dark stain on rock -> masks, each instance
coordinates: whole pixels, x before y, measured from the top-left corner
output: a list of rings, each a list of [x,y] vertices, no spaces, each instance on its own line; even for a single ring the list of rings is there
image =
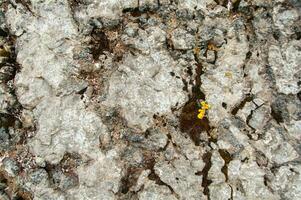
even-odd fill
[[[110,42],[108,38],[103,30],[97,29],[96,28],[92,30],[91,36],[93,39],[90,43],[92,47],[91,49],[93,58],[95,60],[97,60],[101,54],[102,54],[106,51],[112,52],[111,51],[110,46]]]
[[[17,1],[15,2],[20,4],[33,15],[34,15],[34,14],[31,8],[32,8],[31,1],[29,0],[15,0]]]
[[[73,13],[74,11],[79,5],[83,3],[82,0],[68,0],[69,5],[72,11]]]
[[[271,116],[275,119],[278,124],[281,123],[285,122],[283,121],[288,121],[290,119],[289,114],[287,107],[287,103],[291,101],[290,100],[287,96],[283,95],[277,95],[271,105]]]
[[[301,92],[299,92],[298,91],[297,96],[300,102],[301,100]]]
[[[33,194],[23,188],[21,188],[15,179],[7,176],[4,172],[0,171],[0,179],[1,191],[3,196],[9,198],[7,199],[20,200],[33,200]]]
[[[194,142],[197,147],[200,143],[200,134],[204,131],[209,132],[210,128],[209,121],[205,116],[202,120],[197,118],[199,106],[196,99],[195,101],[194,99],[186,103],[182,110],[180,117],[180,128],[182,132],[188,133],[190,137]]]
[[[141,168],[130,166],[126,169],[125,176],[122,177],[121,181],[120,192],[123,194],[127,194],[130,190],[131,187],[135,185],[137,181],[139,176],[143,169]]]
[[[85,92],[86,92],[88,87],[86,87],[77,92],[75,93],[81,96],[81,99],[85,98],[84,97]]]
[[[156,161],[154,155],[150,152],[146,152],[144,153],[144,157],[143,168],[145,169],[149,169],[151,171],[148,177],[151,181],[152,180],[156,182],[156,184],[161,185],[165,185],[169,187],[170,187],[169,185],[165,184],[155,172],[154,167],[156,163]]]
[[[14,127],[15,123],[16,119],[17,120],[13,115],[5,113],[0,113],[0,127],[8,128],[10,127]]]
[[[184,79],[182,77],[183,85],[184,83],[183,90],[183,91],[188,92],[189,92],[188,89],[188,82]]]
[[[121,12],[125,13],[123,14],[128,13],[133,17],[137,18],[145,14],[148,15],[152,15],[156,14],[156,9],[157,11],[158,7],[157,8],[145,7],[146,6],[142,7],[139,4],[139,0],[138,2],[138,7],[133,8],[129,8],[123,9],[123,11]]]
[[[247,102],[251,102],[254,98],[253,95],[249,94],[248,94],[241,103],[232,109],[231,113],[232,115],[236,115],[238,111],[244,107]]]
[[[133,17],[139,17],[145,12],[143,12],[138,8],[140,7],[135,7],[137,8],[127,8],[122,11],[124,13],[131,13],[129,14]]]
[[[281,114],[281,111],[274,109],[273,105],[272,107],[271,105],[271,115],[275,120],[278,124],[283,123],[284,122],[283,118]]]
[[[0,36],[3,37],[7,37],[8,35],[7,31],[6,31],[1,28],[0,29]]]
[[[154,167],[156,163],[154,152],[146,151],[144,152],[143,153],[143,162],[139,165],[135,166],[133,165],[127,166],[125,175],[122,177],[121,182],[120,190],[119,192],[123,194],[133,193],[133,191],[131,191],[131,188],[136,185],[138,179],[142,171],[146,170],[150,170],[150,174],[148,175],[148,179],[153,181],[157,184],[159,185],[163,185],[167,186],[174,194],[174,190],[167,184],[163,182],[160,178],[155,172]]]
[[[226,150],[222,149],[221,149],[218,151],[220,155],[223,159],[225,163],[224,164],[224,165],[221,170],[224,174],[226,179],[226,183],[228,180],[228,165],[232,159],[233,159],[231,154]]]
[[[211,156],[212,156],[211,152],[208,152],[204,154],[202,158],[205,163],[205,165],[201,173],[199,173],[203,176],[202,179],[202,186],[204,189],[203,193],[209,197],[209,185],[213,182],[209,179],[208,178],[208,173],[210,169],[212,164],[211,161]]]
[[[205,117],[202,119],[197,118],[198,112],[200,108],[199,103],[200,100],[205,100],[205,95],[201,90],[200,88],[202,83],[201,82],[201,76],[203,72],[201,63],[198,63],[197,66],[195,73],[196,73],[195,83],[192,87],[192,91],[189,95],[189,99],[186,103],[182,109],[179,122],[180,122],[180,130],[185,133],[187,133],[197,146],[200,144],[200,134],[205,131],[209,134],[210,129],[211,129],[210,125],[209,120]],[[197,62],[197,55],[195,55],[195,58]],[[183,81],[185,85],[185,81]]]
[[[236,1],[232,4],[233,9],[232,7],[232,11],[235,13],[237,13],[239,9],[239,7],[241,0],[238,0]]]

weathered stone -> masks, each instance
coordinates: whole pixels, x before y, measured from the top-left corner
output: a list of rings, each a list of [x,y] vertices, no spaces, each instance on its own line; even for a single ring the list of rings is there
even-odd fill
[[[153,115],[156,114],[160,115],[171,112],[171,108],[179,104],[180,105],[186,100],[185,96],[181,89],[182,87],[182,82],[174,77],[170,76],[169,72],[172,70],[172,66],[176,64],[174,62],[165,52],[158,52],[148,56],[139,55],[138,57],[134,57],[131,55],[127,55],[123,64],[119,66],[118,70],[111,75],[108,92],[108,97],[105,103],[109,106],[120,106],[121,110],[120,111],[122,115],[128,122],[131,127],[144,131],[153,124]]]
[[[102,123],[99,117],[94,112],[86,112],[84,104],[80,101],[78,96],[61,98],[56,97],[50,98],[41,102],[34,111],[34,115],[38,120],[39,127],[35,136],[30,142],[31,149],[37,156],[42,157],[48,162],[54,164],[58,163],[66,152],[75,152],[95,158],[95,157],[98,152],[99,138],[103,137],[106,133],[106,128]]]
[[[266,106],[263,106],[256,109],[251,113],[249,114],[251,115],[248,123],[251,127],[255,129],[262,130],[263,127],[267,124],[270,119],[270,108]]]
[[[300,184],[300,180],[301,182],[299,171],[300,173],[300,167],[298,166],[292,166],[288,165],[290,166],[281,166],[277,171],[274,177],[270,180],[269,184],[273,190],[278,191],[282,198],[286,198],[294,200],[296,199],[296,200],[300,198],[300,189],[301,191]]]
[[[267,158],[276,163],[279,164],[285,163],[293,160],[299,157],[298,153],[296,151],[290,143],[284,140],[282,135],[286,133],[283,131],[285,130],[273,127],[266,131],[266,132],[262,140],[259,140],[254,143],[255,148],[256,148],[264,153]]]
[[[228,172],[230,183],[234,185],[238,188],[241,188],[238,190],[234,190],[233,193],[233,198],[236,199],[259,199],[261,198],[274,200],[275,199],[280,199],[280,197],[276,194],[271,193],[268,188],[264,185],[264,173],[262,169],[260,169],[254,161],[250,161],[246,163],[242,163],[238,160],[234,160],[229,163],[228,170]]]
[[[301,81],[297,77],[298,69],[300,69],[301,46],[300,42],[296,40],[293,40],[288,43],[282,46],[271,45],[269,49],[269,62],[272,68],[275,75],[276,83],[278,89],[280,93],[289,94],[294,94],[298,93],[300,89],[296,82]]]
[[[82,166],[77,169],[77,172],[79,180],[79,187],[68,190],[68,195],[72,196],[73,198],[77,200],[93,198],[100,199],[115,199],[114,194],[118,193],[119,187],[119,183],[121,179],[122,172],[120,168],[118,167],[113,159],[114,159],[114,152],[111,152],[113,156],[108,155],[107,157],[99,153],[98,158],[87,166]]]
[[[179,0],[175,1],[163,0],[107,0],[99,1],[87,0],[23,1],[3,2],[0,11],[0,162],[0,199],[80,200],[85,199],[139,199],[143,200],[208,199],[216,200],[229,199],[266,199],[270,200],[287,199],[297,200],[301,198],[300,175],[300,123],[301,119],[300,66],[301,4],[296,0],[250,0]],[[201,120],[197,114],[203,110],[202,99],[211,105]]]
[[[162,181],[172,187],[176,194],[178,194],[181,199],[185,198],[194,199],[205,199],[205,197],[203,193],[202,192],[201,182],[202,182],[201,176],[199,176],[195,175],[196,171],[193,171],[190,167],[190,165],[188,161],[183,159],[179,159],[175,160],[170,164],[167,162],[160,162],[155,165],[155,171]]]
[[[3,159],[1,164],[2,164],[5,171],[8,175],[9,176],[14,177],[19,173],[20,169],[20,168],[15,160],[14,160],[10,158],[5,158]]]
[[[138,199],[141,200],[153,200],[153,199],[175,200],[177,199],[175,195],[173,195],[168,187],[164,185],[158,185],[153,182],[154,181],[150,181],[145,184],[144,190],[138,193]]]
[[[186,31],[182,29],[175,29],[172,33],[171,38],[173,45],[174,48],[179,50],[183,50],[192,49],[195,45],[195,39],[193,35],[191,35]]]

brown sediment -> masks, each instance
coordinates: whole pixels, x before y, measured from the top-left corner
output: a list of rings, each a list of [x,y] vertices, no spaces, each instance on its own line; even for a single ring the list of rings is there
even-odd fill
[[[189,99],[186,103],[182,109],[180,116],[180,130],[183,132],[187,133],[197,146],[200,144],[200,134],[205,131],[206,131],[208,135],[211,128],[210,123],[207,117],[205,117],[202,119],[197,118],[199,108],[199,101],[201,100],[205,100],[205,95],[201,90],[200,88],[202,83],[201,80],[201,76],[203,73],[203,66],[198,60],[196,52],[195,53],[195,59],[197,63],[195,72],[196,74],[195,79],[195,83],[192,87],[191,95],[190,93],[189,95]]]

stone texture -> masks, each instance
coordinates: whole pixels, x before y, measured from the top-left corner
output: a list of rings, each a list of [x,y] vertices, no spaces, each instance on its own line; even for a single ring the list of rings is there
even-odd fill
[[[182,104],[186,99],[181,89],[182,87],[182,82],[169,74],[174,61],[167,55],[159,52],[148,56],[143,56],[133,57],[132,55],[128,55],[123,64],[119,66],[118,70],[112,74],[109,84],[107,104],[110,106],[120,106],[120,111],[131,127],[144,131],[152,125],[153,114],[161,115],[170,112],[170,109],[178,104]]]
[[[34,111],[34,114],[38,119],[39,126],[36,134],[30,143],[32,150],[37,156],[42,157],[48,162],[55,164],[61,160],[65,152],[79,152],[79,153],[90,157],[95,158],[94,154],[98,152],[99,138],[106,134],[106,128],[96,114],[91,112],[86,112],[83,103],[79,101],[79,97],[56,98],[52,98],[47,101],[45,100],[38,105]],[[78,104],[74,104],[77,100]]]
[[[168,162],[157,163],[155,166],[155,171],[163,182],[171,186],[175,192],[179,195],[180,199],[205,199],[205,197],[201,190],[201,176],[198,176],[194,174],[198,171],[193,171],[190,166],[189,162],[183,159],[176,159],[178,160],[174,160],[170,165]]]
[[[252,1],[192,0],[171,1],[167,0],[105,0],[101,1],[85,0],[61,0],[45,1],[24,0],[20,1],[0,1],[0,199],[77,200],[107,199],[171,200],[202,199],[223,200],[229,199],[242,200],[265,199],[272,200],[289,199],[296,200],[301,198],[300,158],[301,122],[300,64],[301,4],[296,0],[256,0]],[[203,119],[196,118],[204,100],[210,105]]]

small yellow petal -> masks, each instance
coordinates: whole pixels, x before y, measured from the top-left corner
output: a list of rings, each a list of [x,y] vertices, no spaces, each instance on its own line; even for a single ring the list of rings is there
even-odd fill
[[[206,110],[210,109],[210,105],[206,104],[207,105],[203,106],[203,109],[207,109]]]
[[[204,115],[205,114],[200,113],[196,116],[200,119],[203,119]]]
[[[203,118],[205,115],[205,110],[203,109],[199,109],[199,114],[196,116],[200,119],[204,119]]]
[[[207,102],[203,101],[201,103],[202,109],[208,110],[209,108],[210,110],[210,106]]]

